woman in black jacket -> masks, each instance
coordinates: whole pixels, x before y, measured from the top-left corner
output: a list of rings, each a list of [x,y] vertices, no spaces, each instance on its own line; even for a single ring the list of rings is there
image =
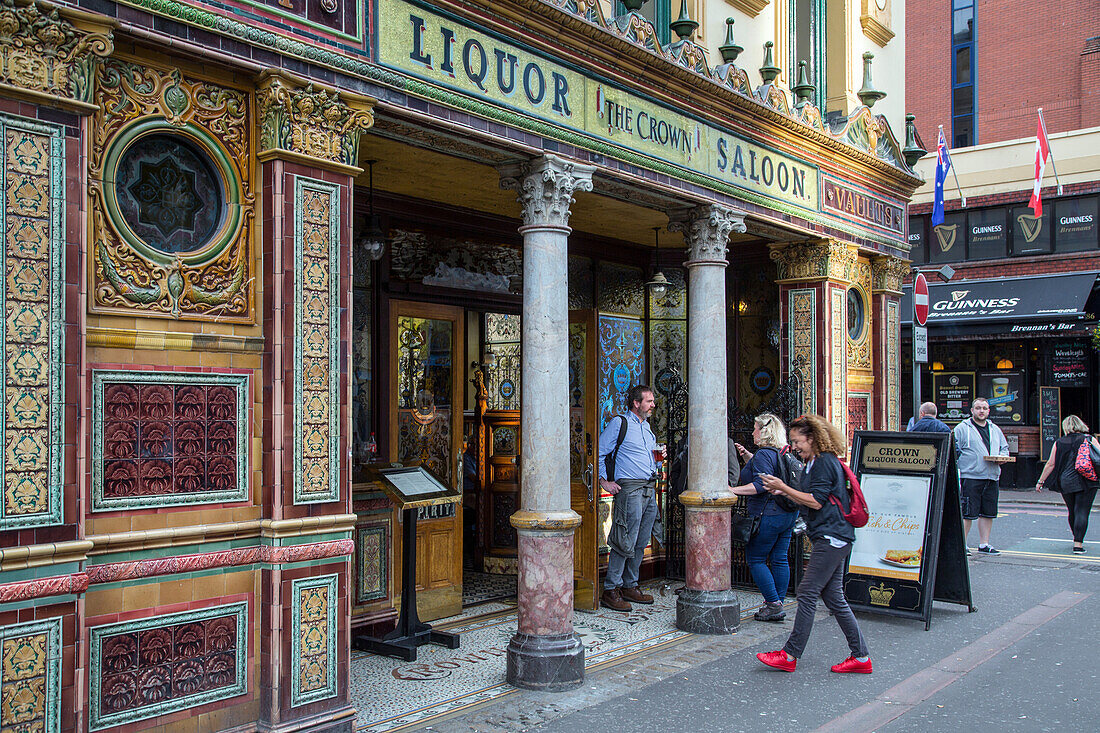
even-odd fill
[[[1063,436],[1057,439],[1035,487],[1038,492],[1045,484],[1049,490],[1061,493],[1068,510],[1068,521],[1073,537],[1073,553],[1085,553],[1084,538],[1088,527],[1089,517],[1098,486],[1097,482],[1088,480],[1073,469],[1080,445],[1089,440],[1096,449],[1100,451],[1100,443],[1088,434],[1088,426],[1077,416],[1069,415],[1062,422]]]
[[[798,608],[793,629],[782,650],[756,654],[763,664],[793,673],[808,640],[813,624],[819,596],[833,614],[845,635],[852,655],[830,668],[837,673],[872,673],[872,667],[866,642],[844,595],[843,584],[844,571],[855,537],[854,529],[829,497],[836,496],[847,511],[849,504],[846,476],[837,455],[845,450],[846,440],[839,430],[826,420],[816,415],[803,415],[790,424],[790,446],[799,454],[806,466],[801,479],[802,491],[796,490],[775,476],[762,476],[765,487],[774,494],[784,496],[804,507],[808,534],[812,542],[811,560],[797,591]]]

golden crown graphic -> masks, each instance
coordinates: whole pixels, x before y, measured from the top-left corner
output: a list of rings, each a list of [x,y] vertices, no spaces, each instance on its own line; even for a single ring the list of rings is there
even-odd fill
[[[1017,216],[1017,221],[1021,228],[1026,243],[1033,243],[1041,232],[1042,226],[1042,219],[1029,214],[1021,214]]]
[[[870,600],[871,605],[889,606],[892,599],[895,593],[895,589],[886,587],[881,582],[879,586],[872,586],[869,588]]]
[[[934,231],[938,240],[942,252],[947,252],[952,248],[956,240],[959,224],[946,225],[945,223],[934,227]]]

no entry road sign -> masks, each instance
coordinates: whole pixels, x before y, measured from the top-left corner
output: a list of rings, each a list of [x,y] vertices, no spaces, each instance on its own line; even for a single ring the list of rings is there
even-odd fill
[[[917,324],[921,326],[926,325],[928,315],[929,299],[928,287],[926,279],[923,273],[918,273],[914,282],[914,317]]]

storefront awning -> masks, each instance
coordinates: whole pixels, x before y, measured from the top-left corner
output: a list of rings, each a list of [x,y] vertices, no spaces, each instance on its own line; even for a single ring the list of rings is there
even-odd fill
[[[1004,333],[1010,333],[1005,322],[1012,322],[1011,332],[1021,335],[1054,331],[1085,318],[1085,308],[1097,276],[1097,271],[987,280],[971,280],[943,283],[929,283],[929,304],[928,327],[938,330],[961,326],[969,329],[984,324],[1005,326]],[[912,321],[912,285],[905,286],[901,303],[902,323],[908,327]]]

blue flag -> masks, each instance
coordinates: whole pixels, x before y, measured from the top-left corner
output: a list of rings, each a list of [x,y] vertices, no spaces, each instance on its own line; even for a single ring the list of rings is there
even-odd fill
[[[931,222],[934,227],[944,222],[944,185],[948,172],[951,167],[951,161],[942,126],[940,126],[937,144],[937,160],[935,176],[935,192],[934,205]]]

